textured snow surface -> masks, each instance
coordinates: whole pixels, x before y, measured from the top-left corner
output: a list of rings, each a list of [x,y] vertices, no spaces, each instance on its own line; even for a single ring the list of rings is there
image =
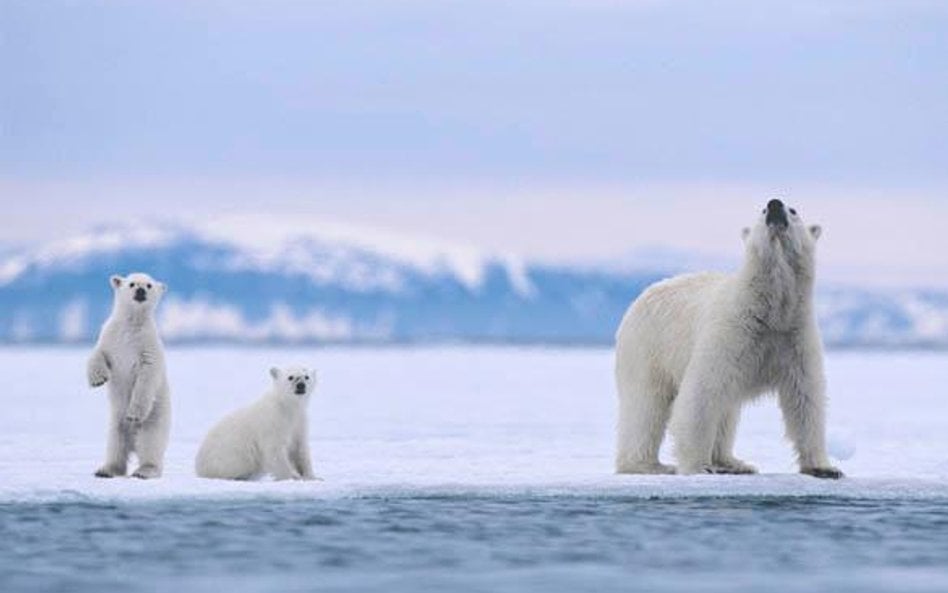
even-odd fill
[[[129,479],[100,480],[91,476],[102,460],[107,412],[106,393],[84,385],[85,348],[0,348],[0,372],[4,378],[0,419],[0,501],[209,497],[331,497],[443,495],[521,496],[526,495],[660,497],[719,496],[817,496],[879,499],[948,498],[948,353],[833,352],[827,358],[830,388],[829,450],[849,478],[835,483],[796,475],[791,448],[782,438],[782,425],[775,400],[766,397],[746,409],[737,442],[737,455],[761,468],[762,476],[617,476],[612,473],[614,402],[611,351],[606,349],[482,348],[475,347],[370,349],[366,348],[289,349],[177,348],[168,350],[174,421],[165,478],[150,483]],[[310,408],[311,442],[317,472],[325,481],[314,483],[239,483],[202,480],[192,475],[193,456],[206,430],[225,413],[256,398],[269,384],[268,367],[292,363],[309,364],[319,369],[321,382]]]

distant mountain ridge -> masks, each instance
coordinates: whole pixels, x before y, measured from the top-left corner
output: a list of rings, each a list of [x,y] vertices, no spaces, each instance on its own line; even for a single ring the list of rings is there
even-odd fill
[[[0,255],[0,341],[7,343],[71,343],[92,341],[112,302],[107,279],[111,274],[145,270],[171,286],[159,311],[159,323],[167,342],[221,341],[234,343],[407,342],[477,341],[525,343],[611,343],[616,326],[629,303],[649,284],[688,267],[689,257],[676,266],[674,252],[664,251],[648,269],[642,260],[631,266],[575,266],[528,263],[513,257],[484,254],[477,250],[360,232],[340,226],[295,232],[271,242],[256,241],[256,237],[236,238],[222,231],[196,225],[162,224],[98,228],[84,234]],[[938,291],[863,289],[835,285],[818,291],[818,311],[826,342],[836,346],[948,346],[948,293]]]

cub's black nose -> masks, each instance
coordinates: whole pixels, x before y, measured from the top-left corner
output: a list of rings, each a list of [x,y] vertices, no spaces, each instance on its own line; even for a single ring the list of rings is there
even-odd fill
[[[786,211],[783,202],[778,199],[772,199],[767,203],[766,218],[766,224],[769,226],[775,226],[788,227],[788,220]]]
[[[147,296],[146,292],[144,288],[139,287],[135,290],[134,299],[139,302],[143,302],[146,300]]]
[[[299,382],[298,384],[297,382],[295,389],[295,393],[298,395],[302,395],[306,393],[306,387],[305,383],[301,382]]]

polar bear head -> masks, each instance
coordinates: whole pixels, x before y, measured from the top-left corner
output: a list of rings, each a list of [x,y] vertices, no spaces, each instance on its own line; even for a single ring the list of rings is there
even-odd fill
[[[114,292],[114,300],[116,308],[135,311],[148,312],[153,310],[166,290],[166,285],[143,273],[134,273],[124,277],[115,274],[109,279]]]
[[[274,367],[269,370],[274,383],[274,387],[276,392],[281,395],[294,398],[306,397],[311,394],[317,383],[317,379],[315,370],[299,366],[293,366],[284,368]]]
[[[748,256],[752,259],[765,264],[784,263],[799,271],[805,270],[812,271],[816,243],[823,231],[819,225],[807,225],[795,209],[787,206],[780,199],[771,199],[758,216],[755,226],[742,230]]]

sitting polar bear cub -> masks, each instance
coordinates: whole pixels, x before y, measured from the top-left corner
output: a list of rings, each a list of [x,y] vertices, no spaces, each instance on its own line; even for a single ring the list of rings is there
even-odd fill
[[[112,276],[110,280],[114,293],[113,311],[102,328],[94,351],[88,362],[87,371],[89,386],[96,388],[108,382],[111,413],[106,460],[103,466],[94,473],[98,477],[108,478],[126,475],[129,454],[137,453],[139,465],[132,476],[144,479],[160,477],[170,429],[170,398],[162,345],[154,319],[154,310],[167,287],[146,274],[136,273],[126,277]]]
[[[316,383],[316,373],[298,366],[284,369],[272,368],[270,372],[273,380],[273,387],[254,403],[225,417],[207,435],[197,455],[195,467],[198,475],[205,478],[244,480],[257,479],[268,474],[278,480],[295,479],[316,480],[313,472],[308,441],[308,425],[306,411],[310,395]]]
[[[675,468],[659,463],[659,449],[669,420],[680,474],[709,473],[755,473],[755,468],[735,458],[732,451],[742,404],[763,393],[776,390],[783,413],[788,438],[794,443],[801,472],[821,478],[841,478],[843,473],[829,464],[825,442],[825,385],[822,348],[813,305],[815,244],[822,230],[817,226],[807,227],[795,210],[771,199],[753,228],[744,230],[746,253],[742,269],[736,275],[706,274],[684,275],[652,285],[632,305],[617,330],[616,377],[619,396],[618,444],[616,464],[618,473],[675,473]]]

